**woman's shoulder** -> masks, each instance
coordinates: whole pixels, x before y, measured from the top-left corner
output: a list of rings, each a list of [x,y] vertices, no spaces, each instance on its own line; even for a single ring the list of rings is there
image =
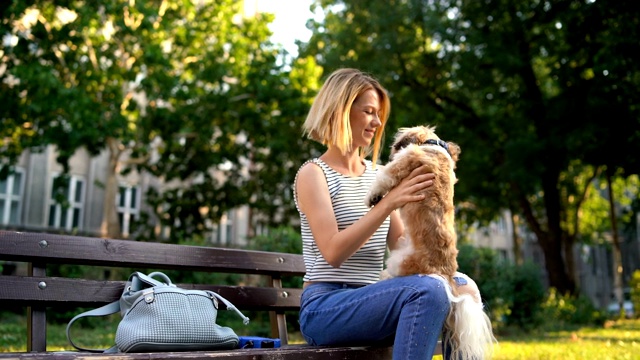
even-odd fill
[[[319,158],[314,158],[309,160],[302,164],[298,170],[296,178],[299,179],[305,179],[315,177],[321,175],[323,175],[322,162]]]

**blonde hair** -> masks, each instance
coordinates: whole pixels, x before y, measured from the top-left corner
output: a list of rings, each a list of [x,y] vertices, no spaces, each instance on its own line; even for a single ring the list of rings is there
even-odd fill
[[[390,111],[390,101],[386,90],[371,76],[356,69],[345,68],[334,71],[327,79],[321,88],[314,101],[303,125],[303,131],[309,138],[319,142],[328,147],[335,146],[344,154],[352,150],[352,134],[350,124],[350,113],[351,107],[355,100],[366,91],[372,89],[376,91],[380,99],[379,117],[381,125],[374,138],[373,144],[364,149],[359,149],[361,158],[372,153],[372,161],[375,166],[380,150],[383,133]]]

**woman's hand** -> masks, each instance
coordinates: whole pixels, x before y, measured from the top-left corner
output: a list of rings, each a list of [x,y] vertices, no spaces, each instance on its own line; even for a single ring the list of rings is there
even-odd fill
[[[399,208],[410,202],[420,201],[425,199],[426,195],[424,190],[433,185],[435,177],[435,174],[430,172],[427,166],[420,166],[412,171],[408,177],[404,179],[384,197],[381,202],[385,201],[394,210]]]

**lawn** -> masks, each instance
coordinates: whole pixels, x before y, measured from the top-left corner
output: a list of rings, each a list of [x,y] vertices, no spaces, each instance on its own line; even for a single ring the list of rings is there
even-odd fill
[[[573,331],[560,331],[534,335],[521,335],[498,338],[498,344],[494,351],[494,360],[549,360],[553,359],[570,360],[640,360],[640,320],[625,320],[607,323],[603,328],[586,327]],[[442,360],[441,356],[434,359]]]
[[[605,328],[583,328],[576,331],[566,331],[550,332],[540,336],[522,336],[511,338],[499,339],[499,344],[496,350],[494,359],[498,360],[551,359],[576,360],[590,359],[607,360],[640,360],[640,320],[635,321],[621,321],[610,323]]]
[[[547,360],[551,359],[574,360],[592,359],[596,360],[640,360],[640,320],[623,320],[608,323],[603,327],[599,328],[587,327],[571,331],[560,331],[529,335],[517,335],[506,337],[498,337],[499,343],[494,352],[493,360]],[[4,313],[0,322],[0,350],[5,351],[25,351],[26,333],[23,317]],[[73,334],[75,341],[85,347],[106,348],[112,345],[117,317],[104,326],[97,327],[89,331],[85,329]],[[66,324],[56,324],[48,326],[49,351],[74,349],[68,344],[65,334]],[[441,360],[441,355],[434,358]]]

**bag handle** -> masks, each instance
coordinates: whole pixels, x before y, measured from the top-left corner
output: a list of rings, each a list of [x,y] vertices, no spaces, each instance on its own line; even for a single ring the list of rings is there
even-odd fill
[[[212,298],[216,298],[224,303],[227,308],[227,310],[232,310],[236,312],[243,320],[243,324],[248,326],[250,319],[243,314],[229,301],[220,295],[212,291],[206,291],[206,293],[210,295]]]
[[[167,275],[161,272],[153,272],[147,275],[143,273],[139,272],[135,272],[129,277],[130,287],[130,291],[138,291],[148,287],[161,286],[175,286]],[[153,277],[160,278],[162,282],[155,279]]]
[[[167,275],[161,272],[153,272],[147,275],[141,273],[137,273],[140,275],[145,278],[146,281],[154,282],[154,286],[158,286],[163,284],[162,283],[158,283],[155,279],[152,278],[157,277],[158,277],[162,279],[163,280],[165,285],[174,286],[175,286]]]
[[[70,334],[70,329],[73,323],[81,318],[88,317],[97,317],[110,315],[116,313],[120,311],[120,305],[119,301],[115,301],[111,303],[103,306],[77,315],[71,319],[66,328],[66,335],[68,340],[73,347],[79,350],[97,353],[108,353],[117,351],[116,345],[108,349],[94,349],[84,348],[77,345],[72,341]]]

